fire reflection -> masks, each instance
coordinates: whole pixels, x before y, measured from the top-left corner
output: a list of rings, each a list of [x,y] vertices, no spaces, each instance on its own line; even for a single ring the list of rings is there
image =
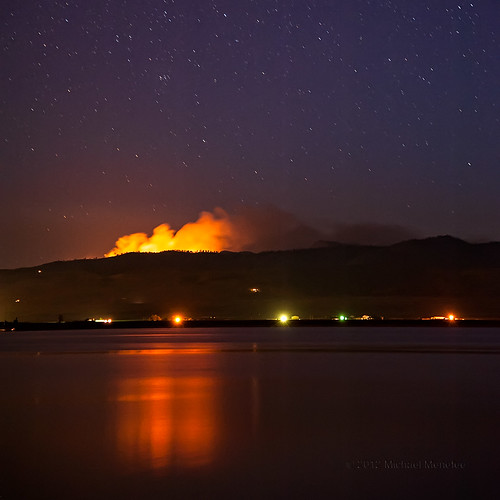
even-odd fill
[[[119,384],[117,400],[117,444],[119,453],[123,459],[135,466],[139,465],[155,469],[171,466],[199,466],[211,462],[214,456],[216,439],[215,390],[215,379],[204,376],[173,377],[158,376],[137,378],[122,379]]]

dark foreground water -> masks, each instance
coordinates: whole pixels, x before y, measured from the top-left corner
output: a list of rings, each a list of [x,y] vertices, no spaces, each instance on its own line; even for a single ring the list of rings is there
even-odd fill
[[[0,333],[0,499],[199,498],[363,498],[499,498],[500,376],[500,330],[484,328],[282,328],[131,330]]]

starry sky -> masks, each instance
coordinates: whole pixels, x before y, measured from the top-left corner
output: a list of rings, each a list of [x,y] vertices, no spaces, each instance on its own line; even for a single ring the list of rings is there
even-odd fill
[[[335,227],[360,224],[395,227],[419,236],[449,234],[471,240],[500,240],[500,113],[500,10],[497,0],[398,0],[101,0],[61,1],[3,0],[0,16],[0,268],[30,266],[55,260],[103,256],[121,235],[137,231],[150,232],[157,225],[167,221],[174,229],[196,219],[202,210],[276,209],[325,234],[335,235]]]

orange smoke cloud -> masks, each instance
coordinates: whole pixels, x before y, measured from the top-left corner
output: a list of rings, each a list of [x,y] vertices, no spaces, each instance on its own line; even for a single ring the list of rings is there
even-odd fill
[[[256,207],[242,207],[237,214],[230,215],[221,208],[215,208],[213,212],[202,212],[197,221],[188,223],[176,231],[167,224],[161,224],[154,229],[153,233],[150,237],[145,233],[136,233],[123,236],[117,240],[114,249],[107,253],[106,258],[129,252],[160,252],[170,250],[195,251],[253,251],[278,250],[294,248],[306,248],[326,237],[321,232],[300,222],[294,215],[283,211],[271,205]]]
[[[109,257],[130,252],[160,252],[168,250],[199,251],[205,251],[240,250],[242,242],[234,226],[227,213],[222,208],[216,208],[213,214],[209,212],[202,212],[196,222],[187,223],[176,232],[167,224],[162,224],[156,227],[150,237],[145,233],[136,233],[123,236],[117,240],[115,248],[104,256]]]

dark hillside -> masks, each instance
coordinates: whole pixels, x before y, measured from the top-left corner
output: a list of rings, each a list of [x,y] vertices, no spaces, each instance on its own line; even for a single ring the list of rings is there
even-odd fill
[[[254,253],[204,253],[166,252],[158,254],[127,254],[112,258],[56,262],[32,268],[0,271],[0,320],[43,321],[56,321],[61,314],[65,320],[78,320],[93,317],[111,317],[115,319],[143,319],[155,315],[167,317],[178,312],[193,318],[211,317],[252,319],[276,317],[281,311],[307,318],[331,317],[340,313],[407,318],[445,314],[450,311],[465,317],[500,317],[500,243],[472,244],[449,237],[437,237],[423,240],[413,240],[385,247],[330,244],[306,250]]]

